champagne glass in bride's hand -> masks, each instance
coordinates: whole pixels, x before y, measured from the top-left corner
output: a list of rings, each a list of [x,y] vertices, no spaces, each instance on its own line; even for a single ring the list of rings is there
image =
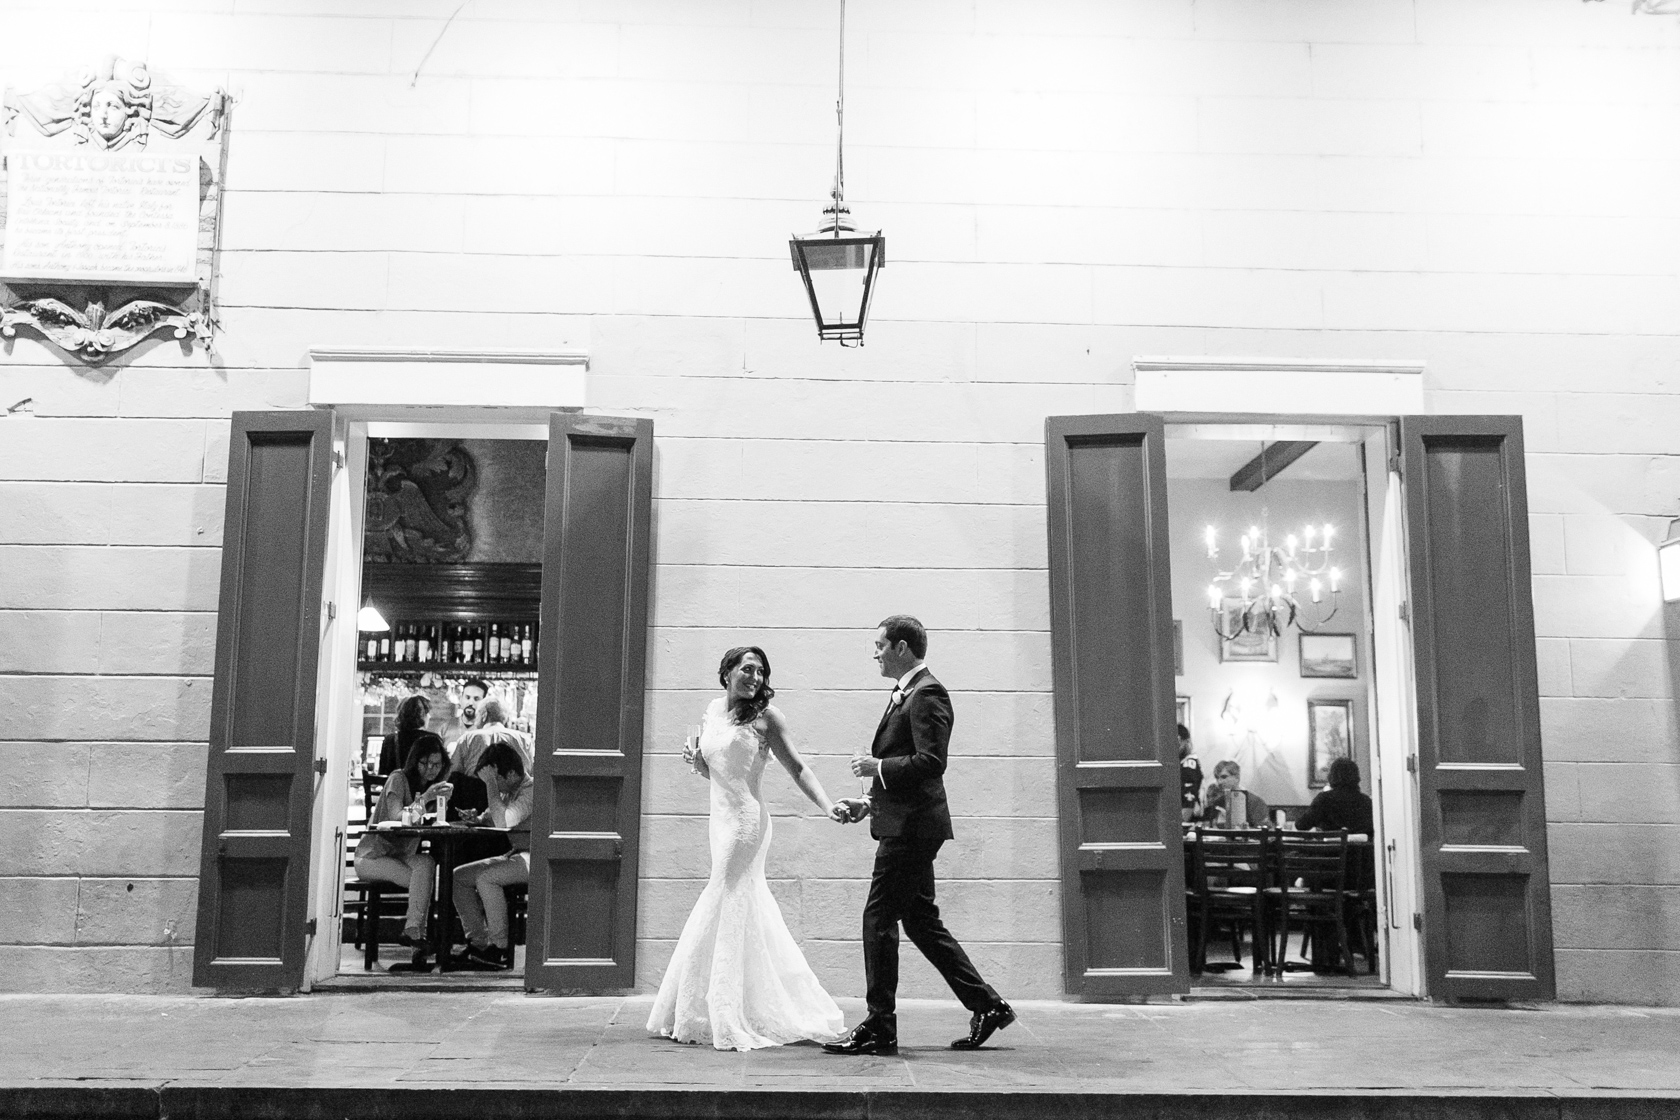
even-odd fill
[[[685,761],[695,773],[703,776],[707,773],[703,757],[699,747],[699,729],[698,728],[686,735],[682,756]]]

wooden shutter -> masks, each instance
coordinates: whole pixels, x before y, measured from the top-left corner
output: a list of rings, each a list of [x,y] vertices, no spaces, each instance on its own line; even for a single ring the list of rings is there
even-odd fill
[[[653,421],[555,413],[550,423],[542,587],[539,689],[526,980],[528,988],[595,991],[634,986],[636,917],[651,507]]]
[[[1174,671],[1163,424],[1157,415],[1050,417],[1046,421],[1051,617],[1066,988],[1088,999],[1099,1000],[1188,991],[1174,691]]]
[[[199,986],[239,989],[296,989],[302,981],[305,955],[317,682],[332,446],[332,413],[327,411],[234,412],[231,431],[193,982]]]
[[[1420,416],[1401,418],[1402,474],[1406,495],[1418,708],[1419,790],[1424,942],[1429,993],[1443,999],[1550,999],[1555,997],[1538,695],[1521,417],[1510,416]]]

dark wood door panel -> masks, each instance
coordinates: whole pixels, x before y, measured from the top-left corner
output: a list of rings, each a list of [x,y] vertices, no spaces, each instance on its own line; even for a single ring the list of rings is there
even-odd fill
[[[1187,991],[1174,706],[1171,609],[1163,428],[1158,416],[1049,417],[1046,426],[1051,611],[1066,980],[1067,989],[1092,1000]]]
[[[651,527],[652,421],[558,414],[551,420],[546,500],[538,715],[526,986],[571,991],[605,991],[634,985],[644,694]]]
[[[220,596],[193,984],[226,989],[294,989],[301,985],[305,955],[317,679],[332,448],[331,412],[235,412],[231,425]]]
[[[1527,529],[1526,484],[1520,416],[1402,417],[1400,438],[1406,499],[1418,713],[1420,834],[1425,954],[1430,994],[1445,999],[1547,999],[1555,997],[1537,677]]]

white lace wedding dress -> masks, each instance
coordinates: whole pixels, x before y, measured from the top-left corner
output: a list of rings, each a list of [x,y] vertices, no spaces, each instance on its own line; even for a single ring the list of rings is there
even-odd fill
[[[791,935],[765,879],[765,859],[772,833],[770,812],[759,796],[760,783],[771,753],[761,731],[731,721],[721,699],[707,707],[699,745],[710,772],[711,876],[688,919],[660,986],[647,1027],[648,1032],[683,1042],[709,1042],[717,1049],[751,1050],[806,1039],[830,1041],[843,1034],[843,1014],[815,977]]]

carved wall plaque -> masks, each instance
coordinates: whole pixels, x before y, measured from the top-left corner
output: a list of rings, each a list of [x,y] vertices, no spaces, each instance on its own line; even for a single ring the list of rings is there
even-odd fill
[[[82,360],[96,364],[162,330],[209,345],[212,339],[215,262],[226,151],[228,98],[221,90],[206,94],[158,80],[143,63],[110,57],[72,79],[25,93],[8,89],[1,104],[0,151],[6,166],[0,204],[0,336],[12,338],[21,327],[31,329]]]

